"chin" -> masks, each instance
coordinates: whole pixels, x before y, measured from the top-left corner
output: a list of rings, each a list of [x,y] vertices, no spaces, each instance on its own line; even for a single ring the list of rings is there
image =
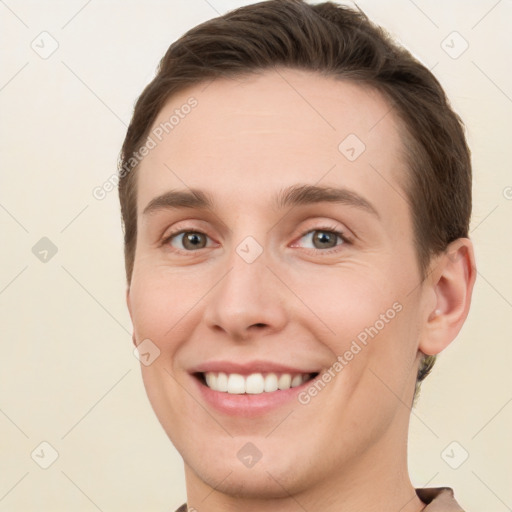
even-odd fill
[[[287,498],[292,493],[296,492],[298,486],[293,477],[291,479],[290,474],[284,475],[274,468],[266,468],[262,466],[257,472],[255,467],[249,470],[237,467],[232,469],[229,475],[229,471],[221,474],[228,475],[219,483],[219,473],[209,468],[201,468],[196,472],[202,480],[217,491],[236,498],[257,499],[274,499]]]

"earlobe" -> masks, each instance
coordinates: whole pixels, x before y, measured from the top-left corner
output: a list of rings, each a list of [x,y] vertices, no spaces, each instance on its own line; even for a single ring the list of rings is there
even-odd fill
[[[451,243],[446,250],[437,260],[432,275],[431,285],[435,294],[436,302],[434,308],[428,311],[423,335],[418,349],[426,355],[434,355],[439,353],[443,350],[455,339],[468,315],[474,283],[476,278],[476,269],[472,242],[467,238],[460,238]]]

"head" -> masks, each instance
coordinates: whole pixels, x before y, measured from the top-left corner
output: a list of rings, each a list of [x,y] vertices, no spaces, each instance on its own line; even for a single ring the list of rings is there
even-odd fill
[[[406,436],[407,409],[424,377],[429,373],[437,354],[454,339],[467,315],[474,278],[474,259],[468,235],[471,207],[471,163],[462,125],[433,74],[360,12],[330,3],[309,5],[299,0],[266,1],[232,11],[193,28],[168,48],[154,79],[139,96],[121,153],[119,190],[124,230],[128,306],[134,325],[134,344],[149,338],[160,351],[159,359],[143,369],[144,383],[157,416],[190,468],[214,484],[213,473],[233,468],[240,439],[250,442],[264,455],[281,451],[284,459],[260,467],[284,476],[292,466],[299,473],[294,485],[300,486],[302,464],[292,459],[299,445],[289,430],[312,440],[303,455],[314,464],[314,453],[325,453],[325,439],[337,438],[326,471],[338,464],[341,451],[347,464],[378,440]],[[276,417],[238,418],[205,410],[193,395],[201,363],[218,359],[224,360],[289,359],[288,366],[331,371],[332,381],[314,392],[308,387],[281,431],[267,437]],[[311,430],[322,413],[321,432]],[[325,403],[338,404],[340,409],[325,410]],[[241,481],[237,484],[249,493],[252,486]],[[192,434],[196,448],[186,439]]]

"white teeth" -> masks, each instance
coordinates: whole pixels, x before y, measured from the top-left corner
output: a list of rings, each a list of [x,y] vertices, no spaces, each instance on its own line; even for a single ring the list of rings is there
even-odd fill
[[[291,387],[296,387],[302,384],[303,382],[302,376],[300,375],[296,375],[292,378],[291,383]]]
[[[245,380],[243,376],[238,374],[230,374],[228,378],[227,392],[233,394],[241,394],[245,393]]]
[[[223,372],[206,372],[204,375],[207,386],[215,391],[224,392],[232,394],[260,394],[266,392],[273,392],[278,390],[285,390],[299,386],[309,379],[310,374],[293,374],[285,373],[277,375],[276,373],[269,373],[264,375],[261,373],[255,373],[245,376],[238,374],[227,374]]]
[[[205,375],[206,382],[209,388],[216,388],[217,377],[214,373],[210,372],[206,374]]]
[[[291,386],[291,382],[292,378],[290,374],[283,374],[279,377],[278,384],[278,388],[281,390],[285,390],[290,388]]]
[[[262,374],[250,374],[245,380],[245,392],[249,394],[259,394],[263,392],[265,385],[265,381]]]
[[[272,392],[277,390],[278,388],[278,378],[276,374],[274,373],[269,373],[265,378],[264,392]]]
[[[226,392],[228,391],[228,378],[226,373],[221,372],[219,373],[218,373],[216,382],[213,385],[217,387],[209,386],[213,389],[216,389],[217,391]]]

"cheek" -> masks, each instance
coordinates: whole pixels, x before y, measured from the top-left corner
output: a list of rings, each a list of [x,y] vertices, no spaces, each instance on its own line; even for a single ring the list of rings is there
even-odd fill
[[[183,318],[191,307],[189,303],[193,301],[190,291],[186,294],[183,280],[177,279],[166,279],[157,272],[139,272],[134,272],[130,289],[130,301],[132,320],[137,341],[149,338],[163,350],[164,346],[168,347],[168,342],[164,345],[163,340],[172,338],[172,332],[179,324],[180,318]]]
[[[365,328],[369,328],[378,322],[377,327],[382,330],[382,321],[379,317],[383,314],[392,319],[396,316],[396,307],[392,306],[397,302],[398,294],[389,283],[384,280],[382,274],[376,273],[374,269],[361,267],[357,268],[333,268],[312,274],[307,279],[296,282],[294,287],[299,297],[304,297],[304,302],[309,310],[308,319],[312,314],[317,317],[317,322],[329,330],[333,338],[339,340],[339,349],[343,349],[348,339],[356,338],[360,334],[363,339]]]
[[[370,268],[330,269],[332,272],[319,273],[296,288],[298,295],[305,298],[308,309],[301,308],[308,320],[307,328],[315,330],[315,336],[325,344],[331,353],[333,363],[340,362],[333,370],[337,374],[343,373],[342,381],[346,391],[352,392],[364,382],[363,388],[374,391],[388,386],[392,389],[400,389],[401,385],[409,378],[416,354],[415,335],[413,325],[414,305],[405,292],[404,281],[389,269],[385,272],[378,272]]]
[[[150,403],[156,415],[169,436],[183,436],[187,433],[182,431],[182,422],[176,421],[176,417],[193,417],[193,411],[187,394],[183,392],[183,384],[178,383],[173,362],[181,343],[186,337],[184,330],[190,328],[188,312],[190,312],[200,296],[200,289],[191,295],[189,281],[166,275],[155,269],[144,273],[140,268],[134,272],[130,289],[130,307],[137,344],[148,339],[158,347],[159,355],[148,365],[141,364],[141,370],[144,387]]]

